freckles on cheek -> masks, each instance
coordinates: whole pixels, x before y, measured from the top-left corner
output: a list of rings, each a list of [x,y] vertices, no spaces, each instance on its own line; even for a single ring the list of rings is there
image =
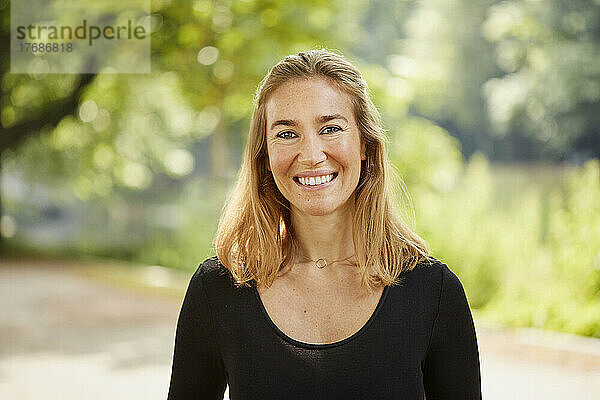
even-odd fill
[[[337,148],[336,154],[338,154],[338,157],[345,160],[351,160],[357,156],[358,155],[360,155],[360,148],[353,144],[352,143],[344,142],[345,143],[340,143],[338,147]]]
[[[291,165],[293,160],[287,157],[283,154],[273,154],[272,158],[270,158],[270,162],[273,173],[277,174],[280,178],[284,178],[290,171]]]
[[[275,167],[277,173],[281,179],[284,179],[288,177],[287,175],[291,173],[288,164],[280,163],[274,166],[274,169]]]

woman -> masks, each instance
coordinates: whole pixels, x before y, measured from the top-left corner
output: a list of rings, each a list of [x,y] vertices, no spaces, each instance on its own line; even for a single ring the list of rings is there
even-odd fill
[[[477,399],[481,398],[478,348],[471,313],[460,281],[446,266],[429,256],[426,244],[399,219],[392,206],[390,176],[392,170],[386,157],[384,133],[361,73],[342,56],[323,50],[314,50],[286,57],[271,69],[258,89],[247,146],[237,184],[221,218],[215,241],[217,256],[204,261],[192,278],[183,303],[177,328],[169,399],[221,399],[228,383],[231,399],[424,399]]]

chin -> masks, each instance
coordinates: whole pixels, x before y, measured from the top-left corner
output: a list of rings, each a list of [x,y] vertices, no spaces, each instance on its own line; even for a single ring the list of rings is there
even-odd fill
[[[297,207],[297,210],[298,208],[300,214],[304,214],[314,216],[323,216],[331,214],[337,210],[339,208],[324,205],[320,206],[314,205],[316,206],[311,206]]]
[[[332,213],[332,211],[328,210],[308,210],[303,213],[313,216],[323,216],[328,215]]]

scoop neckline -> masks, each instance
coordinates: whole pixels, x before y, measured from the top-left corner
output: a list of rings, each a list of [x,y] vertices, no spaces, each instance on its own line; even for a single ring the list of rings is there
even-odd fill
[[[376,318],[386,299],[389,288],[389,286],[384,286],[384,288],[375,309],[365,324],[357,331],[348,337],[332,343],[311,343],[300,341],[290,337],[279,328],[270,317],[260,297],[257,286],[253,284],[253,290],[260,309],[271,328],[285,341],[299,347],[310,349],[323,349],[340,346],[352,341],[364,333]]]

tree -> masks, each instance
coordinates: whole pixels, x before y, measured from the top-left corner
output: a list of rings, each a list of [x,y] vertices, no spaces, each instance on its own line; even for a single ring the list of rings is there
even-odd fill
[[[494,45],[496,61],[503,72],[501,76],[489,80],[483,88],[487,101],[490,119],[499,134],[517,139],[527,139],[532,147],[529,151],[531,155],[555,159],[600,157],[600,57],[600,4],[583,0],[553,0],[537,2],[516,1],[502,2],[491,7],[482,28],[486,39]]]
[[[414,93],[411,111],[434,121],[447,129],[461,141],[464,154],[468,156],[476,150],[481,150],[494,160],[573,159],[577,160],[600,156],[599,114],[600,104],[599,36],[600,4],[583,0],[573,1],[564,0],[532,1],[518,0],[506,1],[426,0],[418,3],[408,19],[405,43],[394,63],[397,75],[405,80]]]
[[[0,163],[10,158],[34,182],[68,181],[76,195],[84,200],[108,195],[116,188],[140,190],[148,188],[157,174],[176,179],[190,174],[197,162],[189,148],[209,137],[210,173],[216,176],[231,176],[236,168],[229,153],[242,145],[245,139],[246,121],[252,106],[252,96],[259,81],[273,62],[287,54],[316,46],[342,48],[345,36],[351,38],[353,3],[312,0],[300,5],[280,0],[239,2],[198,0],[193,2],[152,2],[152,73],[147,75],[90,74],[86,75],[10,74],[9,69],[10,4],[0,2],[2,20],[1,33],[2,43],[0,73],[2,83]],[[343,24],[335,23],[334,15],[349,21]]]
[[[481,87],[486,81],[500,72],[494,62],[492,45],[486,41],[481,33],[480,28],[488,9],[497,0],[489,0],[473,2],[466,0],[426,0],[417,3],[408,19],[406,27],[406,38],[394,66],[395,74],[405,80],[414,93],[410,108],[413,114],[432,120],[446,129],[461,142],[463,153],[468,157],[478,150],[484,152],[490,156],[494,155],[493,143],[495,139],[494,133],[486,115],[486,104],[481,92]]]

